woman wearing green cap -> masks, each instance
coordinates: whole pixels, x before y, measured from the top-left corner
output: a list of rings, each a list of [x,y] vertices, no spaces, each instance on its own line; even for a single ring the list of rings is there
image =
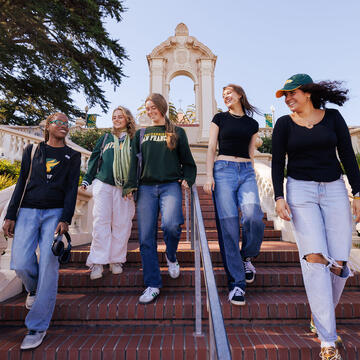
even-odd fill
[[[352,241],[352,219],[348,195],[342,175],[342,169],[337,157],[337,152],[347,175],[354,196],[353,203],[353,212],[357,223],[360,219],[360,174],[352,146],[348,128],[343,118],[338,110],[325,108],[326,103],[330,102],[340,106],[344,104],[347,99],[348,90],[342,89],[340,82],[323,81],[315,84],[310,76],[305,74],[296,74],[288,79],[283,88],[276,92],[277,97],[285,96],[285,103],[293,113],[279,118],[273,132],[272,144],[273,148],[272,167],[272,174],[277,214],[286,221],[292,221],[299,252],[304,283],[316,330],[321,341],[321,359],[336,360],[342,359],[335,345],[337,338],[335,312],[335,308],[339,301],[347,279],[351,274],[348,262]],[[288,156],[287,171],[287,192],[285,201],[283,189],[285,162],[286,155]]]

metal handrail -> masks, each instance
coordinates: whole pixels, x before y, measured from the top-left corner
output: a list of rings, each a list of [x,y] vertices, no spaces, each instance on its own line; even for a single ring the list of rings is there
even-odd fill
[[[204,278],[205,279],[207,307],[209,315],[209,337],[210,359],[221,359],[226,360],[231,359],[231,353],[227,335],[225,328],[222,312],[214,275],[213,268],[204,225],[197,189],[195,183],[191,190],[191,243],[195,250],[195,331],[196,335],[202,335],[201,322],[202,318],[201,311],[201,282],[200,259],[200,254],[202,259]]]

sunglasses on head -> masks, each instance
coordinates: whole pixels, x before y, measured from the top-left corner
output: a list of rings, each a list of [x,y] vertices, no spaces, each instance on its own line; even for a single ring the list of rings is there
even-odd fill
[[[57,119],[58,120],[53,120],[48,123],[53,124],[55,124],[57,126],[64,126],[68,128],[69,128],[69,123],[66,121],[59,120]]]

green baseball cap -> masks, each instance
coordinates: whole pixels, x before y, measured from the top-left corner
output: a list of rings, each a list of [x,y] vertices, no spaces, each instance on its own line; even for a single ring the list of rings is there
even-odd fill
[[[285,83],[282,89],[276,91],[276,97],[279,98],[283,96],[285,91],[292,91],[300,87],[300,86],[313,83],[312,79],[309,75],[305,74],[298,74],[291,76]]]

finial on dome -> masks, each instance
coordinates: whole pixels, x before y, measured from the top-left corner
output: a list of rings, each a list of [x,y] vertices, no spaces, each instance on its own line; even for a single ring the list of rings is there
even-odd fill
[[[187,36],[189,35],[189,31],[187,27],[184,23],[179,23],[176,27],[175,32],[175,36]]]

